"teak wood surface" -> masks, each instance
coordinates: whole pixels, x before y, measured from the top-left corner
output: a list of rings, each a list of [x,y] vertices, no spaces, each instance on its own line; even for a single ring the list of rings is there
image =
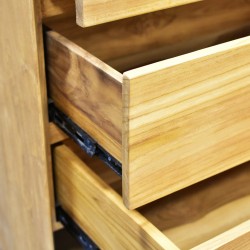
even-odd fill
[[[195,250],[212,250],[216,249],[221,250],[248,250],[250,245],[250,220],[247,221],[241,224],[210,240],[192,249]]]
[[[160,10],[174,7],[187,4],[194,2],[200,1],[202,0],[139,0],[136,1],[132,0],[115,0],[117,1],[109,0],[75,0],[76,6],[76,14],[77,24],[84,27],[90,26],[130,17]]]
[[[120,196],[116,193],[103,181],[95,175],[81,159],[74,155],[70,149],[65,146],[62,146],[55,149],[55,172],[57,193],[59,202],[63,207],[96,243],[102,249],[153,249],[164,249],[164,246],[168,246],[169,249],[177,249],[172,243],[163,237],[160,232],[136,211],[129,211],[123,204]]]
[[[47,107],[42,35],[40,15],[40,2],[35,0],[9,0],[0,2],[0,53],[1,57],[0,66],[0,161],[0,250],[53,250],[52,225],[49,192],[48,155],[46,133]]]
[[[250,5],[248,1],[209,0],[195,3],[110,23],[84,29],[76,26],[72,17],[57,17],[46,21],[46,25],[52,30],[47,33],[48,63],[48,74],[50,94],[59,108],[95,139],[98,143],[123,164],[123,195],[126,206],[132,209],[140,206],[249,160],[249,120],[247,114],[249,110],[249,56],[249,24]]]
[[[249,3],[244,0],[209,0],[187,5],[181,6],[117,21],[83,29],[75,24],[75,19],[71,16],[59,16],[44,20],[45,24],[50,28],[112,67],[122,73],[128,70],[158,61],[173,57],[235,39],[249,34],[249,18],[250,12]]]
[[[46,0],[42,0],[42,13],[44,18],[45,18],[62,14],[75,15],[77,24],[83,27],[91,26],[134,16],[169,8],[175,7],[180,5],[184,5],[195,2],[202,1],[200,0],[136,0],[138,1],[130,0],[114,0],[116,1],[108,0]]]
[[[250,160],[250,150],[249,146],[250,134],[250,119],[248,115],[250,111],[250,70],[250,36],[230,42],[157,63],[133,70],[124,73],[123,96],[123,169],[123,189],[125,201],[128,207],[135,208],[228,169]]]
[[[249,163],[242,165],[176,193],[161,199],[141,208],[137,211],[129,211],[123,206],[120,192],[121,180],[99,160],[88,156],[71,144],[67,143],[68,147],[64,145],[56,148],[54,153],[55,165],[55,176],[58,199],[62,206],[71,216],[97,243],[103,249],[182,249],[190,249],[194,247],[201,250],[203,246],[218,247],[228,244],[249,231],[250,207],[250,188],[248,184],[250,179]]]
[[[61,129],[57,127],[54,123],[50,122],[49,125],[49,140],[50,144],[54,144],[62,141],[67,139],[68,137]]]
[[[47,66],[49,70],[48,78],[49,82],[54,84],[49,84],[49,93],[58,108],[67,114],[77,124],[81,127],[103,147],[121,162],[121,134],[122,118],[121,114],[122,104],[122,76],[113,69],[86,51],[78,47],[72,42],[61,36],[55,32],[51,31],[47,35],[47,51],[49,54],[47,62]],[[79,85],[82,81],[86,84]],[[70,100],[73,95],[74,101]],[[61,46],[62,43],[67,46]]]

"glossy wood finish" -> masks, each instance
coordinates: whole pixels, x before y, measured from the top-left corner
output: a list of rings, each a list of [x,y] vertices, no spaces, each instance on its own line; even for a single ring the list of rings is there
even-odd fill
[[[0,156],[0,249],[5,250],[53,250],[51,210],[50,212],[48,161],[48,152],[46,136],[47,108],[46,97],[42,34],[41,26],[39,1],[31,0],[10,0],[1,2],[0,15],[0,52],[1,56],[0,67]]]
[[[224,245],[236,239],[242,233],[234,233],[232,238],[226,234],[222,239],[221,235],[242,223],[250,219],[250,188],[248,184],[250,179],[250,172],[249,163],[236,168],[152,203],[136,211],[130,211],[124,208],[121,198],[116,192],[120,193],[121,180],[101,162],[94,158],[90,158],[82,152],[77,156],[80,151],[69,143],[68,146],[61,146],[55,149],[55,171],[57,191],[59,202],[72,217],[97,243],[103,249],[180,249],[189,249],[204,244],[212,246],[215,237],[220,237]]]

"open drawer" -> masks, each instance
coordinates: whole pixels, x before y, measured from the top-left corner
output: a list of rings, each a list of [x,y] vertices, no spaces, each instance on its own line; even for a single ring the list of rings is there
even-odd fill
[[[133,209],[250,160],[250,35],[250,2],[235,0],[210,1],[200,2],[90,28],[82,29],[76,26],[72,18],[55,18],[46,24],[51,30],[47,32],[47,57],[49,92],[57,107],[68,116],[122,164],[123,184],[123,196],[126,206]]]
[[[97,244],[102,249],[188,249],[192,248],[199,249],[214,249],[235,244],[239,239],[241,248],[236,247],[232,249],[248,249],[242,246],[249,247],[250,241],[249,233],[250,227],[250,167],[249,163],[242,165],[180,191],[133,211],[127,210],[123,204],[120,194],[121,190],[121,180],[111,170],[106,168],[98,159],[90,158],[75,147],[63,145],[56,148],[54,154],[54,164],[56,193],[59,204],[70,216]]]
[[[139,0],[135,1],[131,0],[115,0],[117,1],[109,0],[45,0],[41,0],[43,17],[47,17],[54,16],[64,13],[65,14],[74,14],[76,17],[77,24],[83,27],[91,26],[108,22],[125,18],[142,14],[160,10],[174,7],[176,6],[188,4],[193,2],[202,1],[200,0]]]

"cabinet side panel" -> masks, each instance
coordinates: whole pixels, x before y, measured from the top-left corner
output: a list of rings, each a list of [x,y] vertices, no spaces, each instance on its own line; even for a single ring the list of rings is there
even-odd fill
[[[1,1],[0,16],[0,53],[1,57],[0,66],[0,177],[0,249],[16,250],[53,249],[52,229],[49,194],[48,167],[48,154],[45,129],[46,123],[46,94],[41,25],[41,20],[38,19],[40,6],[37,0]]]

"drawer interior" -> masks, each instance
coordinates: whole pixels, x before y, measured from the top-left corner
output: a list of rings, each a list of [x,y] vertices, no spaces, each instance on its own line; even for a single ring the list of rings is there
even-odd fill
[[[250,219],[250,167],[248,163],[242,165],[180,191],[142,207],[137,210],[146,220],[154,225],[168,239],[181,249],[189,249],[200,245],[204,243]],[[67,146],[94,172],[96,176],[104,181],[106,185],[101,185],[101,188],[109,192],[113,192],[121,193],[121,180],[110,170],[105,167],[98,159],[90,158],[70,142],[66,142]],[[60,176],[59,172],[64,170],[56,165],[56,176],[58,175],[57,185],[60,194],[58,196],[67,210],[72,202],[76,204],[74,208],[70,208],[68,212],[77,220],[79,219],[74,217],[74,212],[81,208],[77,191],[82,187],[78,185],[75,190],[71,187],[67,186],[60,180]],[[101,203],[96,197],[95,200],[101,209],[105,209],[105,213],[110,214],[107,204]],[[64,160],[67,164],[71,164],[70,161],[74,161],[74,156],[69,159]],[[128,213],[134,214],[136,211],[128,211]],[[83,177],[79,176],[82,182],[84,182]],[[73,172],[73,165],[69,167]],[[71,174],[66,171],[65,174]],[[67,193],[71,193],[70,197]],[[70,192],[66,189],[69,188]],[[59,197],[66,196],[63,198]]]
[[[143,15],[83,29],[76,25],[74,17],[68,16],[59,16],[45,20],[46,25],[86,50],[117,70],[122,73],[128,70],[162,60],[178,56],[187,53],[246,36],[250,34],[250,26],[249,22],[250,10],[250,5],[248,1],[242,0],[211,0],[209,1],[204,1]]]

